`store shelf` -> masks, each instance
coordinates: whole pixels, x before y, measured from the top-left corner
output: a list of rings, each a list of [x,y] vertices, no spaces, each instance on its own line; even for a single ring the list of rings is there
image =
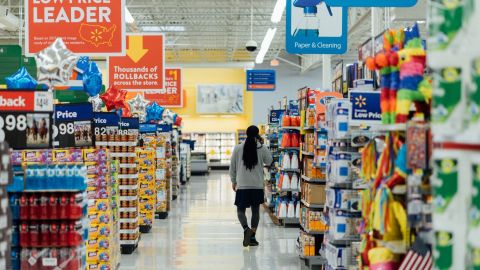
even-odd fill
[[[406,131],[407,127],[406,123],[402,123],[400,124],[389,124],[375,125],[370,127],[370,131],[386,131],[384,132],[393,131]]]
[[[311,183],[325,184],[327,182],[323,179],[311,178],[304,175],[302,175],[301,178],[305,181]]]
[[[301,201],[302,205],[303,203],[306,207],[311,208],[317,208],[321,209],[325,208],[325,205],[323,204],[310,204],[310,203],[305,201],[303,198]]]
[[[300,151],[300,147],[279,147],[280,152],[281,151],[286,150],[295,150]]]
[[[300,170],[298,169],[286,169],[280,168],[280,171],[287,172],[295,172],[300,173]]]
[[[284,225],[299,225],[300,223],[299,218],[277,218],[282,221]]]
[[[279,189],[278,192],[300,192],[300,190],[298,189]]]
[[[303,231],[310,235],[322,235],[326,234],[327,231],[315,231],[308,229],[304,228],[302,224],[300,224],[301,227]]]
[[[284,130],[301,130],[301,127],[297,126],[286,126],[284,127],[279,127],[279,129]]]
[[[312,158],[315,154],[311,152],[302,152],[302,155],[307,156],[312,156]]]
[[[328,243],[332,244],[333,245],[339,245],[346,246],[351,244],[349,243],[361,241],[361,239],[360,235],[353,237],[341,239],[333,239],[333,236],[329,234],[326,234],[325,237]]]
[[[302,129],[305,131],[308,131],[315,130],[315,127],[313,126],[306,126]]]

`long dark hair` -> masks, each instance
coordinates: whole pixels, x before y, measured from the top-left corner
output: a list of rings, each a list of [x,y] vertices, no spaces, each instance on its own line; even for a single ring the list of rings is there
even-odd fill
[[[257,145],[257,138],[259,134],[259,128],[253,125],[247,129],[247,138],[245,142],[242,159],[247,169],[251,170],[258,164]]]

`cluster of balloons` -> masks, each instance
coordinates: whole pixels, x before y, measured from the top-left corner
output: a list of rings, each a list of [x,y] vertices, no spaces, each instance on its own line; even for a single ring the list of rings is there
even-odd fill
[[[51,89],[55,86],[66,85],[71,77],[74,70],[78,73],[76,79],[82,80],[84,90],[89,96],[88,101],[92,104],[94,112],[99,112],[105,106],[108,111],[115,111],[123,117],[139,117],[141,122],[154,123],[161,122],[169,124],[181,125],[182,118],[169,109],[166,109],[155,102],[151,102],[145,99],[143,95],[138,94],[132,99],[126,102],[127,91],[119,89],[113,86],[109,87],[104,94],[100,95],[103,85],[102,74],[96,63],[92,61],[87,57],[79,57],[69,50],[61,38],[59,38],[49,46],[35,55],[37,67],[37,81],[32,77],[25,67],[21,67],[16,73],[6,78],[6,82],[8,89],[36,89],[39,84],[43,84],[47,86]]]

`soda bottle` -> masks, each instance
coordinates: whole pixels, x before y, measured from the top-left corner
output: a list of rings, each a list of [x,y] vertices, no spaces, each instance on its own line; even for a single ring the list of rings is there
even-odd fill
[[[66,222],[62,222],[60,225],[59,229],[58,238],[58,242],[60,247],[67,247],[68,245],[68,225]]]
[[[40,245],[44,247],[49,247],[51,246],[51,242],[50,225],[47,223],[42,223],[40,226]]]
[[[49,225],[50,241],[51,246],[56,247],[60,246],[59,233],[59,228],[58,224],[54,223],[53,223]]]
[[[37,220],[40,218],[39,214],[39,197],[36,195],[34,194],[29,197],[28,205],[29,203],[29,211],[30,219],[33,220]]]
[[[22,222],[19,229],[20,233],[20,246],[24,248],[32,246],[30,245],[30,241],[29,228],[28,223],[24,222]]]
[[[49,214],[50,219],[55,220],[59,218],[58,212],[59,208],[58,210],[59,199],[56,194],[51,194],[49,200],[48,208]]]
[[[32,222],[29,226],[30,243],[30,246],[33,247],[37,247],[41,246],[40,237],[40,226],[38,223],[34,222]]]
[[[20,198],[20,220],[29,220],[30,216],[29,201],[29,200],[26,194],[23,194]]]
[[[51,218],[50,215],[48,207],[49,207],[49,197],[45,194],[41,194],[39,197],[39,203],[38,208],[40,213],[39,216],[41,220],[47,220]]]
[[[68,199],[67,195],[63,194],[60,197],[59,203],[58,206],[58,212],[57,210],[58,215],[58,219],[62,220],[67,219],[68,203]]]

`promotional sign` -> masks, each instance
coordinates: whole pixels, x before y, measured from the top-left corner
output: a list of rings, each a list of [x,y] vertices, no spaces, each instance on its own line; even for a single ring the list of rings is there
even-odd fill
[[[284,112],[284,110],[271,110],[269,114],[269,124],[280,124],[281,116]]]
[[[182,79],[182,70],[179,68],[166,68],[165,71],[165,88],[161,90],[157,91],[149,91],[145,92],[145,98],[150,101],[155,101],[161,106],[169,108],[172,107],[183,107],[183,102]]]
[[[66,1],[60,0],[25,0],[26,12],[25,24],[26,38],[26,54],[32,54],[37,53],[50,45],[58,38],[62,38],[67,48],[77,54],[93,56],[124,55],[125,51],[125,39],[126,25],[124,20],[125,0]]]
[[[328,5],[322,0],[287,0],[286,43],[286,49],[288,53],[295,54],[344,54],[347,50],[348,28],[348,8],[338,7],[332,7]]]
[[[154,90],[158,91],[165,88],[164,79],[165,79],[164,48],[164,36],[160,34],[151,35],[144,34],[140,35],[127,35],[127,45],[126,56],[116,57],[109,57],[108,61],[109,71],[109,84],[121,89],[130,90]]]
[[[374,124],[382,124],[382,117],[380,103],[380,91],[361,91],[351,90],[349,93],[350,100],[352,104],[352,108],[350,118],[350,123],[355,124],[365,124],[369,125]]]
[[[93,133],[92,129],[93,109],[91,103],[83,103],[79,104],[72,104],[56,105],[55,107],[54,116],[55,122],[53,126],[53,146],[61,148],[70,147],[78,147],[93,146]]]
[[[356,7],[411,7],[417,4],[417,0],[325,0],[327,4],[333,6]]]
[[[274,91],[276,88],[276,71],[274,70],[247,70],[247,91]]]
[[[139,118],[135,118],[125,117],[126,118],[121,118],[119,122],[118,121],[119,130],[119,134],[128,135],[139,134],[140,123]]]
[[[113,134],[117,134],[119,125],[120,118],[116,113],[112,112],[96,112],[93,117],[94,133],[95,136],[100,136]]]
[[[50,92],[34,91],[0,91],[0,142],[7,141],[12,149],[23,149],[27,148],[31,149],[48,148],[52,146],[52,128],[53,94]]]
[[[288,106],[288,114],[292,116],[299,116],[299,107],[298,102],[290,100]]]
[[[173,130],[173,125],[169,124],[158,124],[157,127],[157,133],[161,133],[170,132]]]

